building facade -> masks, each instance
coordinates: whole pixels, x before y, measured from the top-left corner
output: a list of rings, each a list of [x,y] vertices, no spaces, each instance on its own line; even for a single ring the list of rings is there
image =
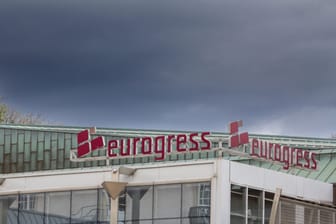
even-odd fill
[[[96,130],[80,127],[0,125],[0,223],[6,224],[29,223],[45,224],[64,223],[89,223],[170,224],[269,223],[336,223],[336,215],[333,185],[336,181],[336,165],[335,161],[336,139],[301,138],[295,137],[256,135],[246,135],[231,127],[229,133],[162,131],[107,129],[100,128]]]

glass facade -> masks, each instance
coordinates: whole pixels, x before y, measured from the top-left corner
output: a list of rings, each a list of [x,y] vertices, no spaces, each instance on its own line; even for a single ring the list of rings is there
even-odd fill
[[[25,224],[29,223],[36,224],[84,224],[106,224],[110,222],[110,204],[109,199],[106,193],[103,189],[95,189],[91,190],[67,191],[30,194],[23,194],[0,197],[0,224]]]
[[[233,184],[231,187],[231,217],[230,215],[231,224],[268,224],[272,206],[272,202],[274,195],[273,193],[263,191]]]
[[[156,185],[127,187],[124,194],[121,197],[119,201],[119,210],[125,210],[119,213],[119,223],[136,224],[206,224],[210,223],[210,188],[210,182],[203,182],[201,183],[171,184],[165,185]],[[206,200],[204,197],[206,194]]]
[[[210,192],[210,182],[202,182],[200,183],[156,185],[127,187],[125,191],[119,198],[119,206],[118,223],[121,224],[194,224],[210,224],[210,201],[211,195],[208,195],[209,200],[202,199],[202,195],[209,194],[204,192]],[[80,190],[24,194],[5,196],[0,196],[0,224],[25,224],[29,223],[38,224],[110,224],[110,199],[104,189],[92,189],[90,190]]]

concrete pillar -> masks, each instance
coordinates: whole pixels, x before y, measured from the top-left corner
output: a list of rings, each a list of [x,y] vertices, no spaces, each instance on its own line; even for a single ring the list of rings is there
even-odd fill
[[[111,196],[111,224],[118,224],[118,211],[119,197],[112,198]],[[112,174],[112,181],[117,182],[119,181],[119,171],[113,171]]]

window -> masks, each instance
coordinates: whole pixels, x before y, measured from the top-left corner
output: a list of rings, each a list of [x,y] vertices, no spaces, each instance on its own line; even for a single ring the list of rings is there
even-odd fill
[[[183,184],[182,188],[183,188],[182,194],[183,198],[182,203],[182,212],[183,224],[188,224],[192,223],[199,224],[205,224],[210,223],[210,211],[211,189],[209,181],[204,183],[197,183]]]
[[[240,224],[245,223],[246,217],[246,188],[241,186],[235,185],[231,185],[231,222],[229,223],[234,224]]]
[[[210,206],[211,192],[210,184],[208,183],[202,183],[198,185],[200,186],[199,189],[199,205]]]
[[[0,224],[24,224],[28,223],[41,224],[57,224],[65,223],[82,224],[110,224],[110,199],[107,194],[103,189],[95,189],[91,190],[84,190],[68,191],[28,194],[23,194],[8,196],[0,196]]]
[[[232,184],[231,187],[231,207],[230,224],[265,224],[269,223],[269,217],[271,212],[272,202],[274,194],[255,189],[237,185]]]
[[[119,210],[125,210],[124,217],[118,217],[119,223],[158,224],[206,224],[210,223],[210,209],[211,191],[210,182],[203,182],[201,183],[174,184],[147,186],[141,186],[127,187],[125,191],[125,199],[119,200]]]
[[[65,192],[56,192],[46,193],[45,218],[46,223],[55,223],[53,222],[62,223],[70,223],[70,204],[71,194],[70,190]]]
[[[13,195],[9,196],[0,196],[0,223],[3,224],[17,224],[18,216],[18,196],[16,195]]]
[[[38,194],[20,194],[19,197],[19,204],[18,202],[19,208],[19,223],[24,223],[27,221],[25,220],[30,220],[34,222],[35,223],[43,223],[44,215],[44,196],[43,192]]]
[[[99,189],[98,192],[98,219],[99,223],[110,223],[110,202],[111,202],[110,198],[107,193],[104,189]]]
[[[20,195],[19,204],[19,209],[26,210],[33,210],[35,207],[35,202],[36,198],[34,194],[27,194],[23,195]]]
[[[263,191],[258,190],[254,189],[248,188],[248,223],[255,224],[262,224],[263,220]]]
[[[174,184],[170,185],[159,185],[154,187],[154,218],[180,218],[181,216],[181,185],[179,184]]]
[[[135,187],[128,187],[126,191],[126,208],[125,217],[126,221],[128,221],[133,220],[131,221],[145,220],[152,219],[153,213],[153,187],[151,186],[139,186]],[[119,206],[121,207],[123,203],[121,199],[119,202]],[[121,219],[120,217],[119,220]]]
[[[71,223],[96,223],[97,219],[97,189],[92,190],[72,191],[71,204]]]

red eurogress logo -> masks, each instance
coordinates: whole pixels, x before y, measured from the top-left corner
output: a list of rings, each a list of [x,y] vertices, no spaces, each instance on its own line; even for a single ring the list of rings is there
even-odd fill
[[[239,130],[240,129],[238,128],[243,126],[243,124],[242,120],[238,121],[235,121],[230,123],[229,128],[230,135],[229,142],[229,147],[232,148],[238,147],[249,143],[249,137],[248,132],[246,132],[238,134]]]
[[[91,152],[105,147],[105,141],[103,137],[101,136],[95,138],[91,140],[91,134],[95,134],[96,133],[96,129],[95,128],[91,128],[91,129],[84,130],[77,134],[77,139],[78,145],[77,152],[77,156],[80,157],[84,156],[90,153]]]

